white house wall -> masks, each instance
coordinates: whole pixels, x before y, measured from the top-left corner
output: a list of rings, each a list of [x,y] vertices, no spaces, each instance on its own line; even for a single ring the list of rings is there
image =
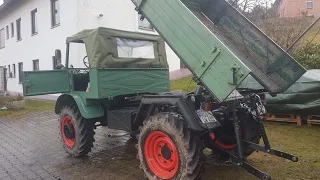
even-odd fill
[[[144,33],[157,34],[155,31],[151,31],[139,29],[138,22],[138,14],[136,10],[135,12],[135,7],[131,1],[132,0],[78,0],[79,4],[78,3],[79,20],[77,25],[79,29],[94,28],[100,26],[117,29],[129,31],[135,31]],[[180,60],[170,48],[168,45],[166,49],[169,66],[171,71],[175,70],[180,69]],[[98,16],[102,14],[102,17]]]
[[[74,34],[83,29],[94,28],[101,26],[111,28],[132,31],[137,31],[145,33],[157,33],[153,31],[142,30],[138,28],[138,15],[134,8],[131,0],[60,0],[60,26],[51,29],[51,12],[49,0],[29,0],[27,1],[21,1],[20,5],[12,9],[8,15],[0,17],[0,29],[4,28],[9,25],[10,38],[6,41],[5,48],[0,49],[0,66],[6,66],[10,65],[12,71],[12,64],[16,65],[16,78],[8,78],[8,82],[7,87],[8,91],[22,93],[22,86],[19,84],[18,63],[23,61],[23,71],[31,71],[33,68],[33,60],[39,59],[39,66],[40,70],[52,70],[53,66],[52,57],[56,48],[62,50],[62,61],[64,64],[65,54],[65,41],[66,37]],[[72,45],[70,51],[70,63],[77,67],[83,67],[82,60],[85,54],[83,45]],[[167,45],[167,57],[171,72],[172,70],[180,69],[180,60]],[[37,15],[38,35],[31,36],[31,11],[37,8]],[[17,35],[16,20],[21,18],[21,34],[22,40],[17,43]],[[14,29],[15,35],[11,39],[11,23],[14,22]]]
[[[51,28],[50,1],[48,0],[27,0],[11,10],[9,15],[0,18],[0,28],[5,28],[8,24],[10,28],[10,38],[6,42],[5,48],[0,49],[0,66],[10,65],[12,71],[12,64],[16,65],[16,78],[8,78],[7,87],[8,91],[22,93],[22,87],[20,83],[19,85],[18,63],[23,62],[23,71],[29,71],[33,70],[33,60],[39,59],[39,66],[40,70],[52,70],[53,66],[52,57],[54,54],[55,49],[61,49],[63,60],[65,56],[65,41],[66,37],[77,32],[77,29],[75,25],[75,19],[77,19],[77,13],[76,8],[69,8],[76,6],[76,0],[72,0],[64,1],[63,5],[60,6],[61,13],[60,14],[60,20],[61,26],[53,28]],[[35,9],[37,7],[37,16],[38,34],[33,36],[31,34],[31,11]],[[21,34],[22,40],[17,43],[17,37],[16,20],[21,18]],[[15,34],[13,38],[11,38],[11,23],[14,22],[14,30]]]

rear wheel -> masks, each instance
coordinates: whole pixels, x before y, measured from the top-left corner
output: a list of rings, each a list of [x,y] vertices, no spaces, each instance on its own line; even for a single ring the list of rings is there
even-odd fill
[[[73,107],[64,107],[61,111],[59,121],[60,134],[63,145],[66,150],[66,152],[72,156],[73,157],[80,157],[85,155],[88,154],[93,146],[94,138],[94,133],[93,128],[94,123],[82,117],[78,109]]]
[[[175,115],[167,113],[161,113],[154,116],[151,116],[144,124],[140,132],[138,140],[138,156],[140,160],[141,167],[144,171],[147,178],[150,179],[189,180],[199,179],[202,172],[205,158],[203,152],[203,146],[197,135],[192,135],[192,133],[183,123],[182,119],[180,119]]]
[[[235,133],[233,124],[231,124],[219,128],[216,130],[215,135],[214,143],[218,146],[234,154],[237,154],[237,145]],[[243,140],[259,144],[260,140],[260,137],[259,132],[251,115],[248,114],[248,115],[241,117],[240,122],[240,133],[241,137]],[[249,156],[250,155],[254,152],[254,149],[244,146],[243,149],[243,153],[245,157]]]

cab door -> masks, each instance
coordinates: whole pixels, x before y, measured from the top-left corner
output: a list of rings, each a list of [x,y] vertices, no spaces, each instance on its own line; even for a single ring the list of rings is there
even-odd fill
[[[63,69],[61,70],[39,71],[29,71],[23,72],[23,92],[24,96],[28,96],[43,95],[49,94],[66,93],[71,91],[70,81],[70,77],[69,70],[67,69]]]

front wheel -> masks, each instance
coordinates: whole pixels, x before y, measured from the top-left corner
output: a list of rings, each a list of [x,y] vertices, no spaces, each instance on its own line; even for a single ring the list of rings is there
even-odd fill
[[[80,157],[85,155],[88,154],[93,146],[94,138],[93,122],[82,117],[78,109],[74,107],[64,107],[61,111],[60,113],[59,122],[60,133],[61,139],[63,143],[63,146],[68,154],[69,154],[73,157]]]
[[[203,171],[205,158],[203,152],[203,146],[197,135],[193,135],[191,131],[183,124],[183,120],[174,114],[164,113],[160,113],[146,120],[140,132],[138,140],[138,155],[141,165],[140,167],[144,170],[146,177],[150,179],[190,180],[199,179]]]

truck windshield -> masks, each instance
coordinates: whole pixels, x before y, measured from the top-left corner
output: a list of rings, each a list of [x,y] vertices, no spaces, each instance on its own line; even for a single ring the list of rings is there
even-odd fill
[[[153,59],[155,58],[154,51],[154,43],[151,41],[138,40],[123,38],[116,38],[117,42],[117,45],[118,57],[123,58],[136,58]]]

